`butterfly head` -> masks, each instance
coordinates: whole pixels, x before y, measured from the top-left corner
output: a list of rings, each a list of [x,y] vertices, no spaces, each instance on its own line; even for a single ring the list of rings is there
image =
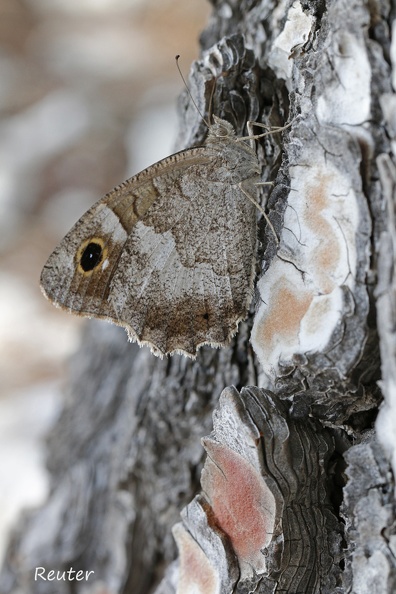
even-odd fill
[[[232,125],[228,122],[216,116],[213,116],[214,123],[210,126],[209,131],[209,138],[214,139],[221,139],[233,137],[235,136],[235,131]]]

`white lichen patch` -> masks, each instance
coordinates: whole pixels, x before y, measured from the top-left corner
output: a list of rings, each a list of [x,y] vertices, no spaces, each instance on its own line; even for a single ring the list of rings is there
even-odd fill
[[[269,58],[268,62],[270,66],[277,74],[280,77],[287,81],[291,78],[293,66],[293,52],[307,42],[315,22],[315,18],[311,15],[304,13],[300,1],[296,0],[289,9],[286,22],[282,31],[275,40]]]
[[[353,291],[357,264],[356,237],[360,219],[357,198],[345,174],[319,156],[315,155],[316,164],[308,168],[305,164],[290,167],[291,186],[279,253],[264,276],[258,283],[261,304],[258,308],[252,333],[252,343],[266,374],[271,378],[279,371],[279,365],[291,366],[296,355],[313,354],[333,347],[345,311],[344,294]]]
[[[353,279],[356,269],[355,234],[359,219],[359,213],[355,194],[350,185],[350,179],[328,161],[319,161],[319,156],[315,155],[316,163],[309,167],[297,165],[290,168],[290,180],[291,189],[285,214],[284,227],[280,256],[295,263],[298,268],[303,264],[303,269],[309,276],[314,287],[319,289],[322,293],[329,293],[334,287],[345,283],[350,275]],[[305,270],[306,263],[310,263],[309,270]]]
[[[196,541],[184,527],[182,523],[178,523],[173,527],[172,531],[178,547],[179,553],[179,576],[176,594],[221,594],[221,585],[218,573],[216,569],[206,555],[200,546]]]
[[[344,126],[353,126],[362,125],[370,119],[371,107],[370,91],[371,81],[371,69],[363,34],[359,37],[349,32],[344,29],[334,33],[332,40],[332,45],[327,52],[328,59],[335,74],[330,81],[323,85],[323,93],[318,97],[316,111],[317,117],[320,123]]]

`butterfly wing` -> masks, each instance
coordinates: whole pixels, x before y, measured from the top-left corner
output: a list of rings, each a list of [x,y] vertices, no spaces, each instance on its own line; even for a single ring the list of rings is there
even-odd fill
[[[41,285],[46,296],[57,305],[77,314],[107,319],[126,328],[130,339],[149,346],[158,355],[179,352],[193,357],[201,344],[224,345],[236,331],[239,321],[245,317],[251,300],[256,250],[256,209],[236,184],[225,183],[219,172],[221,153],[208,146],[179,152],[150,167],[113,190],[82,216],[49,258],[42,272]],[[252,179],[250,191],[256,192]]]

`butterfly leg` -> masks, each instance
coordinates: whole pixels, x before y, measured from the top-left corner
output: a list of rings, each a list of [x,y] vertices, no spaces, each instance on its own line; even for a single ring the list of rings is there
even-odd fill
[[[265,219],[273,234],[275,238],[277,245],[279,245],[279,240],[274,228],[269,218],[264,210],[248,191],[244,187],[242,182],[240,182],[239,185],[241,191],[256,207]],[[259,182],[255,185],[263,185],[272,184],[272,182]]]
[[[290,127],[294,121],[293,120],[284,126],[271,127],[259,122],[254,122],[249,120],[247,123],[248,136],[243,137],[239,137],[238,140],[249,140],[250,144],[253,149],[255,148],[254,143],[255,140],[260,139],[266,136],[281,132],[286,129]],[[254,126],[262,128],[266,130],[265,132],[258,134],[254,134]]]

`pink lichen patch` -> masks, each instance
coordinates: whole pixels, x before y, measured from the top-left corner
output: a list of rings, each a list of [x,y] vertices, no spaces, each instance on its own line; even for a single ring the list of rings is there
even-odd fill
[[[343,297],[347,289],[350,293],[354,292],[357,261],[357,249],[356,238],[359,232],[360,217],[357,199],[349,178],[323,155],[321,146],[316,153],[301,154],[300,164],[290,167],[291,185],[278,254],[258,283],[261,301],[257,311],[252,332],[252,344],[267,376],[273,380],[280,368],[284,370],[296,364],[296,355],[308,353],[312,354],[340,343],[340,321],[347,314]]]
[[[333,178],[329,175],[323,174],[318,170],[313,182],[307,181],[305,189],[306,208],[304,214],[304,222],[306,225],[317,238],[317,243],[315,251],[312,254],[311,266],[317,279],[317,283],[321,293],[329,293],[335,288],[334,275],[338,267],[340,259],[342,255],[339,242],[340,238],[336,220],[332,217],[329,217],[329,206],[332,200],[330,193],[330,189]]]
[[[289,278],[285,277],[279,277],[276,284],[272,289],[271,302],[269,303],[264,316],[259,320],[255,332],[255,340],[265,346],[266,350],[271,351],[279,342],[285,346],[290,342],[296,343],[302,319],[310,307],[314,295],[310,292],[305,291],[297,292],[295,285],[291,284]]]
[[[220,594],[220,579],[216,570],[198,544],[189,533],[185,529],[180,522],[173,527],[173,534],[177,544],[179,552],[179,577],[177,589],[177,594]]]
[[[216,523],[228,536],[239,560],[252,566],[257,573],[262,573],[266,570],[265,558],[260,550],[269,545],[273,533],[275,514],[275,500],[264,479],[258,471],[238,453],[226,446],[209,439],[204,439],[204,445],[209,455],[202,473],[201,482],[202,487],[212,507]]]

